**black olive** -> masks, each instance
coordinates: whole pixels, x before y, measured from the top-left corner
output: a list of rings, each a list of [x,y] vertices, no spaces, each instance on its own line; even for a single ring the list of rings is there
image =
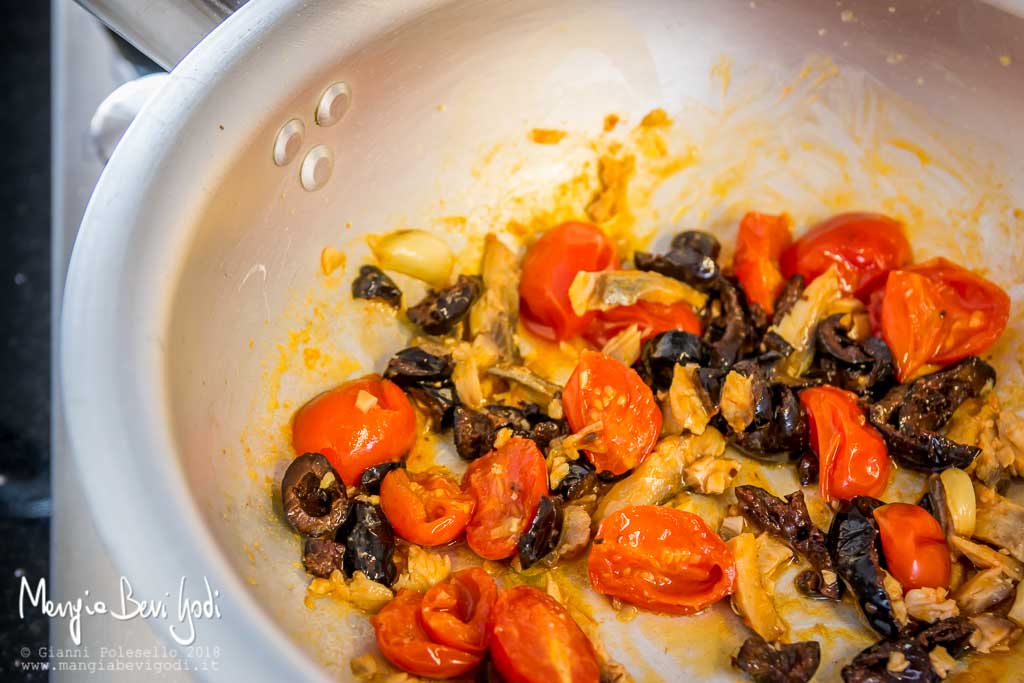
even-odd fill
[[[958,616],[941,620],[923,629],[915,638],[926,650],[930,651],[936,647],[944,647],[951,656],[958,657],[967,652],[971,635],[975,632],[975,627],[967,617]]]
[[[655,272],[681,281],[696,287],[705,287],[717,280],[719,273],[719,266],[713,258],[693,251],[673,249],[664,255],[644,252],[634,252],[634,264],[638,270]]]
[[[364,501],[354,500],[348,522],[339,530],[336,540],[345,546],[343,567],[345,575],[350,577],[357,571],[363,572],[368,579],[389,586],[396,580],[398,572],[393,557],[396,541],[394,531],[379,506]]]
[[[431,354],[419,347],[413,346],[398,351],[389,361],[384,373],[384,377],[403,387],[423,383],[442,383],[450,378],[454,367],[454,363],[450,355],[439,356]]]
[[[685,250],[692,251],[715,260],[719,257],[721,247],[719,242],[715,236],[705,231],[691,230],[679,233],[672,238],[671,245],[671,249]]]
[[[805,597],[818,600],[832,600],[827,595],[823,594],[823,590],[828,591],[828,587],[825,583],[822,573],[814,569],[809,569],[801,572],[794,578],[794,585],[798,592]]]
[[[882,435],[890,452],[899,462],[912,469],[935,473],[950,467],[967,468],[980,452],[980,448],[955,442],[938,432],[964,400],[976,397],[995,381],[996,373],[992,367],[977,357],[969,357],[946,369],[893,388],[880,400],[869,408],[869,419]]]
[[[771,645],[758,635],[753,635],[745,641],[736,657],[733,658],[733,665],[750,676],[757,683],[806,683],[812,679],[820,664],[820,645],[815,641],[806,641],[789,644]]]
[[[303,561],[305,569],[311,575],[327,579],[334,570],[343,570],[344,546],[330,539],[307,539],[304,546]]]
[[[650,386],[659,389],[668,389],[671,385],[675,365],[693,363],[700,365],[704,361],[705,353],[704,344],[698,336],[682,331],[669,331],[658,334],[644,342],[641,348],[641,354],[636,366],[638,373]]]
[[[447,385],[438,386],[422,385],[410,385],[405,388],[408,395],[420,408],[435,427],[441,429],[451,426],[453,418],[453,413],[458,403],[458,398],[453,386]]]
[[[797,463],[797,467],[798,475],[801,486],[808,486],[817,483],[819,474],[819,459],[817,455],[812,452],[808,451],[801,456]]]
[[[789,458],[790,454],[800,453],[807,448],[809,430],[806,415],[793,388],[780,384],[773,384],[771,390],[772,419],[768,423],[748,431],[737,433],[730,430],[727,435],[729,441],[753,457],[778,463]]]
[[[710,349],[707,361],[704,365],[717,368],[728,369],[750,349],[757,338],[756,329],[749,318],[741,297],[739,288],[728,279],[719,278],[717,285],[719,296],[720,312],[709,320],[705,330],[703,339]]]
[[[845,503],[833,519],[827,538],[828,547],[837,573],[851,590],[868,624],[885,638],[895,638],[901,634],[901,629],[894,615],[891,601],[883,583],[878,529],[873,517],[873,510],[881,502],[865,497],[856,497],[849,503]]]
[[[532,426],[528,438],[534,441],[542,451],[546,451],[552,440],[568,435],[570,431],[566,420],[544,420]]]
[[[465,460],[474,460],[486,454],[492,449],[497,430],[494,423],[486,413],[471,410],[462,406],[456,406],[454,410],[453,432],[454,444],[458,455]]]
[[[353,298],[382,301],[396,308],[401,306],[402,293],[396,284],[378,267],[371,265],[362,265],[359,272],[352,284],[352,294]]]
[[[847,329],[842,325],[845,314],[839,313],[828,317],[816,326],[816,342],[818,350],[828,354],[838,360],[848,364],[865,364],[871,362],[871,357],[867,355],[857,342],[849,337]]]
[[[557,547],[562,528],[563,516],[562,505],[557,498],[543,496],[540,501],[537,511],[528,527],[519,538],[517,545],[517,550],[521,567],[526,570]]]
[[[864,650],[854,657],[851,663],[843,668],[841,673],[844,683],[938,683],[942,680],[932,668],[928,650],[912,639],[900,639],[895,641],[882,641]],[[894,670],[889,666],[892,656],[897,653],[902,655],[900,669]]]
[[[317,453],[306,453],[296,458],[288,467],[282,480],[282,501],[286,518],[291,526],[300,534],[311,537],[325,536],[334,532],[343,524],[348,513],[348,499],[341,479],[324,456]]]
[[[386,475],[392,470],[404,468],[405,466],[404,462],[398,461],[391,461],[382,463],[366,468],[360,478],[359,487],[366,495],[379,495],[381,483]]]
[[[781,291],[774,304],[774,312],[771,321],[773,325],[779,325],[785,316],[791,311],[793,307],[802,297],[805,285],[805,280],[802,275],[796,274],[789,278]]]
[[[467,315],[473,302],[478,298],[482,291],[482,284],[479,277],[460,275],[454,285],[441,291],[431,291],[421,302],[407,310],[408,319],[428,334],[439,335],[448,333]]]
[[[700,397],[705,406],[717,407],[720,402],[722,388],[727,371],[716,368],[705,368],[701,367],[696,369],[697,389],[701,393]]]
[[[569,470],[553,492],[567,501],[575,500],[586,495],[591,492],[596,492],[600,486],[594,466],[584,456],[574,461],[569,461]]]
[[[802,491],[798,490],[781,499],[761,488],[750,485],[742,485],[734,488],[741,514],[754,525],[783,540],[794,550],[804,555],[815,569],[834,571],[833,560],[826,542],[826,536],[813,522],[807,509]],[[829,599],[838,600],[842,594],[838,582],[818,586],[818,592]]]

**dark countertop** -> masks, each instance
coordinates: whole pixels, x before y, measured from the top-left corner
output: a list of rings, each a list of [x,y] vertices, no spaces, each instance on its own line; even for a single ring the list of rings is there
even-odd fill
[[[0,157],[0,344],[0,490],[0,679],[43,681],[47,674],[20,671],[18,665],[19,652],[24,646],[36,651],[48,640],[48,623],[33,610],[24,621],[17,616],[21,575],[33,581],[48,576],[49,552],[50,370],[50,247],[50,2],[4,3],[0,5],[0,128],[8,133],[7,151]]]

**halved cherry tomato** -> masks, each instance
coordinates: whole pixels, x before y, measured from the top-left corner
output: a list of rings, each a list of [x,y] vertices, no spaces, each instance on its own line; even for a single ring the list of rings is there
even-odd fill
[[[386,475],[380,487],[380,504],[386,517],[400,537],[410,542],[425,546],[441,545],[456,539],[463,531],[470,518],[474,503],[471,496],[463,492],[457,482],[442,475],[427,473],[409,473],[403,469],[394,469]]]
[[[594,317],[593,312],[579,317],[573,312],[568,294],[569,288],[577,273],[581,271],[595,272],[617,267],[618,263],[614,243],[595,225],[568,221],[550,230],[528,249],[523,261],[519,289],[521,300],[521,320],[531,332],[549,340],[564,340],[579,336]]]
[[[465,674],[479,664],[483,654],[468,652],[435,642],[427,634],[422,627],[420,617],[423,593],[406,589],[401,591],[376,615],[370,619],[380,651],[391,663],[403,670],[418,676],[445,679]]]
[[[297,453],[316,452],[324,455],[341,476],[346,485],[355,486],[366,467],[399,459],[407,453],[415,442],[415,415],[412,405],[404,393],[397,385],[376,375],[369,376],[350,381],[315,397],[299,409],[293,419],[293,447]]]
[[[742,287],[748,302],[759,304],[769,316],[773,311],[775,302],[785,284],[779,265],[780,256],[791,241],[788,216],[763,214],[749,211],[742,219],[739,228],[733,262],[733,269]]]
[[[592,643],[562,605],[546,594],[530,586],[519,586],[500,593],[494,610],[490,652],[495,666],[506,683],[597,683],[600,679],[600,669]]]
[[[868,294],[889,271],[902,267],[911,261],[911,248],[900,223],[882,214],[857,212],[836,215],[813,227],[783,252],[780,263],[783,276],[788,278],[795,274],[802,274],[808,283],[835,264],[843,292],[865,300]]]
[[[641,301],[633,305],[616,307],[599,313],[584,332],[584,337],[598,348],[602,347],[617,334],[633,324],[637,324],[641,334],[642,341],[662,332],[673,330],[683,330],[697,335],[701,335],[701,321],[690,305],[682,302],[669,304]]]
[[[992,346],[1007,324],[1011,302],[1009,296],[997,285],[943,258],[936,258],[927,262],[892,272],[886,283],[881,319],[883,337],[892,350],[901,381],[909,379],[925,364],[948,365],[968,356],[981,354]]]
[[[498,449],[472,462],[464,475],[463,489],[471,495],[475,503],[475,509],[466,530],[466,539],[470,548],[484,559],[497,560],[509,557],[515,552],[519,537],[533,519],[542,497],[548,493],[546,464],[544,458],[534,441],[517,437],[511,439]]]
[[[483,568],[473,567],[453,573],[447,580],[433,586],[424,596],[421,611],[422,624],[425,630],[436,642],[470,652],[482,652],[487,649],[489,637],[489,622],[498,593],[495,582]]]
[[[601,426],[594,434],[593,441],[588,441],[586,454],[598,471],[608,471],[616,475],[624,473],[641,463],[653,449],[661,429],[662,413],[651,391],[636,372],[619,361],[594,351],[584,351],[563,392],[562,398],[565,415],[572,430],[577,432],[600,421]]]
[[[879,497],[888,485],[891,465],[884,440],[875,428],[868,423],[864,413],[860,408],[855,394],[827,385],[803,390],[798,398],[807,412],[810,430],[810,446],[819,458],[819,486],[823,500],[849,500],[858,495]]]
[[[892,503],[876,508],[873,513],[879,529],[883,552],[889,572],[900,582],[905,590],[926,587],[934,588],[939,587],[948,588],[951,574],[951,556],[942,527],[936,519],[924,509],[917,505],[902,503]]]
[[[601,522],[589,555],[588,572],[592,586],[598,592],[647,609],[676,614],[689,614],[702,610],[732,593],[736,574],[735,560],[725,544],[699,516],[673,508],[658,506],[631,506],[617,511]]]

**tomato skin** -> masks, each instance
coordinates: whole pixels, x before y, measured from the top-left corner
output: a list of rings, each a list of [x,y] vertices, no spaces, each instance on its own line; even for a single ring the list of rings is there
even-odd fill
[[[911,248],[898,221],[882,214],[859,212],[837,214],[813,227],[783,252],[780,262],[783,275],[788,278],[795,274],[802,274],[808,283],[835,264],[843,292],[865,300],[868,294],[888,272],[910,263],[912,257]]]
[[[418,676],[439,679],[451,678],[465,674],[479,664],[482,659],[481,653],[470,653],[432,641],[422,627],[420,617],[421,605],[424,597],[422,593],[405,589],[400,591],[379,613],[370,618],[370,622],[374,629],[378,646],[382,654],[393,664],[403,670]]]
[[[409,473],[403,469],[395,469],[388,473],[381,484],[380,493],[381,508],[397,534],[406,541],[425,546],[443,545],[456,539],[464,530],[470,518],[474,505],[472,497],[462,491],[457,482],[442,475],[427,473]]]
[[[779,269],[779,259],[783,252],[792,241],[788,216],[748,212],[741,220],[738,233],[733,263],[733,269],[749,303],[758,303],[767,314],[773,313],[775,302],[785,284],[785,279]]]
[[[475,504],[474,512],[466,528],[467,545],[480,557],[491,560],[505,559],[515,553],[519,537],[533,519],[542,497],[548,494],[547,472],[544,457],[533,441],[516,436],[496,450],[472,462],[463,477],[463,489],[471,495]]]
[[[668,304],[641,301],[633,305],[616,307],[606,311],[599,312],[584,333],[585,339],[599,348],[603,347],[612,338],[632,324],[637,324],[641,332],[641,341],[670,330],[681,330],[697,335],[701,335],[702,327],[700,319],[690,306],[683,302]]]
[[[881,328],[883,337],[892,350],[901,382],[910,379],[924,364],[948,365],[969,356],[981,354],[992,346],[1005,328],[1008,320],[1011,302],[1006,292],[993,283],[943,258],[936,258],[929,261],[890,273],[885,287],[881,310]]]
[[[945,535],[938,521],[924,509],[916,505],[901,503],[891,503],[875,509],[873,515],[879,527],[882,546],[888,570],[902,585],[905,591],[915,588],[930,587],[949,587],[951,572],[951,558]]]
[[[375,374],[345,383],[313,398],[298,410],[293,418],[292,433],[293,447],[297,453],[315,452],[323,454],[340,475],[347,486],[356,485],[362,473],[367,467],[399,459],[411,449],[415,441],[416,422],[413,407],[403,391],[395,384]],[[355,405],[361,391],[367,392],[377,399],[377,403],[364,412]]]
[[[490,652],[495,666],[506,683],[597,683],[600,679],[600,669],[593,645],[562,605],[546,594],[530,586],[518,586],[500,594],[494,610]]]
[[[608,471],[616,475],[624,473],[641,463],[653,449],[661,430],[662,414],[650,388],[643,382],[637,373],[617,360],[593,351],[584,351],[581,356],[563,391],[562,399],[565,414],[571,428],[575,432],[599,421],[604,425],[596,433],[600,438],[585,452],[598,471]]]
[[[422,625],[427,634],[438,643],[469,652],[483,653],[487,648],[490,632],[490,620],[498,593],[497,586],[489,574],[480,567],[473,567],[455,572],[446,580],[433,586],[424,596],[421,609]]]
[[[849,500],[857,496],[879,497],[888,485],[891,466],[885,443],[878,431],[868,422],[853,393],[828,385],[805,389],[799,394],[800,401],[807,412],[810,429],[810,445],[819,458],[819,484],[823,500]]]
[[[732,593],[736,574],[735,560],[725,544],[698,515],[668,507],[644,505],[624,508],[605,518],[601,523],[591,549],[588,564],[589,577],[594,590],[646,609],[675,614],[691,614],[702,610]]]
[[[596,272],[617,267],[618,261],[614,244],[604,232],[594,225],[576,222],[566,222],[550,230],[528,249],[523,261],[519,289],[521,301],[521,320],[530,331],[542,338],[559,341],[573,338],[582,333],[594,318],[593,312],[578,317],[573,311],[567,292],[578,271]]]

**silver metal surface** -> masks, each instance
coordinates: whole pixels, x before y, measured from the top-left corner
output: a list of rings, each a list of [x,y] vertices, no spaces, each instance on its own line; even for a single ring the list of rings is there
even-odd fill
[[[140,0],[76,0],[109,27],[166,70],[170,70],[197,44],[228,16],[244,4],[247,0],[160,0],[144,2]]]
[[[326,290],[319,257],[325,245],[343,248],[350,268],[368,257],[365,236],[403,225],[427,225],[442,215],[470,217],[483,204],[499,205],[507,189],[544,191],[575,171],[561,147],[527,144],[525,130],[536,126],[596,132],[610,111],[635,125],[651,108],[680,106],[688,97],[706,105],[722,95],[708,80],[723,51],[731,55],[737,82],[743,65],[777,62],[796,70],[809,54],[825,53],[950,127],[998,144],[1013,160],[1003,170],[1014,196],[1023,196],[1024,128],[1010,124],[1024,117],[1021,4],[1011,6],[1017,17],[975,0],[858,1],[780,0],[560,0],[430,0],[339,2],[332,0],[275,0],[242,9],[185,58],[119,144],[89,206],[70,270],[62,328],[62,378],[72,445],[90,508],[117,565],[148,595],[173,589],[181,575],[206,576],[222,591],[222,620],[203,623],[203,642],[224,647],[223,680],[344,680],[350,676],[347,657],[368,635],[365,616],[302,606],[307,578],[296,565],[299,542],[280,520],[270,496],[289,448],[281,433],[297,404],[352,371],[381,367],[387,354],[406,338],[392,316],[370,325],[351,308],[324,314],[336,326],[321,344],[336,343],[350,364],[333,376],[299,368],[275,389],[273,420],[258,422],[271,398],[267,383],[294,331],[310,313],[292,306],[311,291],[339,303],[343,289]],[[278,168],[270,152],[282,124],[293,117],[308,122],[298,157],[317,145],[329,145],[339,171],[319,192],[304,192],[298,167]],[[325,88],[343,79],[359,95],[343,120],[328,129],[311,123]],[[481,155],[500,141],[527,158],[490,186],[475,179]],[[651,641],[638,660],[660,663],[688,652]],[[611,615],[609,625],[639,633],[683,629],[683,619],[643,631],[644,614],[625,627]],[[729,660],[717,640],[691,658]],[[708,676],[732,678],[727,662]],[[254,437],[265,433],[275,450]]]

